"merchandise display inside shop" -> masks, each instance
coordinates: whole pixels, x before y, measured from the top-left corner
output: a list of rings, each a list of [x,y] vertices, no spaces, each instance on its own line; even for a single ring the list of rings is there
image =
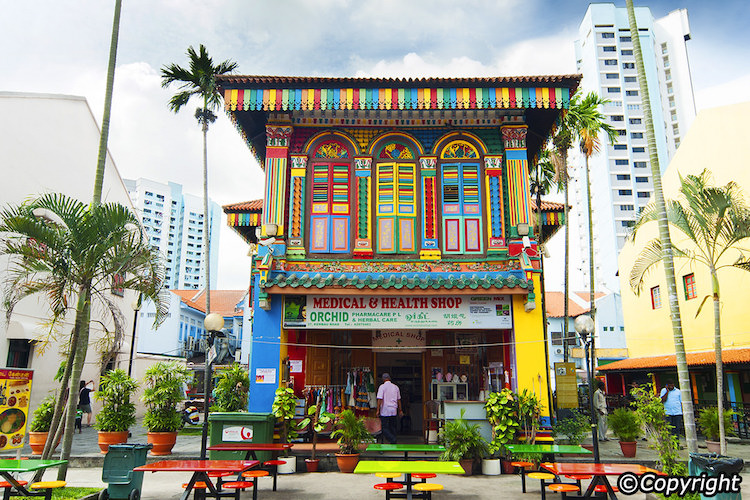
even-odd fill
[[[402,414],[397,429],[400,434],[422,435],[433,420],[443,416],[442,404],[446,401],[458,403],[482,401],[490,391],[501,389],[506,384],[513,385],[513,330],[477,330],[456,332],[447,330],[287,330],[289,376],[296,395],[308,406],[316,403],[322,395],[322,403],[327,412],[338,413],[345,409],[351,409],[361,416],[377,419],[377,390],[383,382],[382,373],[388,373],[392,381],[400,390]]]

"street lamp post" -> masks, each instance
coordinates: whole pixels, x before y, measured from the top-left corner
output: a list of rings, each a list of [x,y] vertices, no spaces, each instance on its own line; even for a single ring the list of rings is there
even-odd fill
[[[594,404],[593,373],[592,358],[590,350],[595,326],[593,319],[587,315],[579,315],[574,322],[574,327],[584,344],[589,391],[590,420],[592,435],[594,459],[595,463],[600,463],[600,459],[597,430],[597,417]]]
[[[138,314],[142,306],[142,296],[143,295],[139,294],[138,298],[131,303],[131,306],[135,313],[134,315],[133,328],[130,349],[129,355],[128,376],[132,375],[133,362],[134,358],[134,352],[137,327]]]
[[[215,313],[209,313],[204,320],[204,326],[207,334],[206,339],[204,383],[204,399],[203,410],[204,410],[201,447],[201,459],[207,459],[207,454],[208,426],[209,402],[211,391],[211,361],[209,357],[209,351],[213,343],[214,336],[221,331],[224,325],[224,319],[222,315]]]

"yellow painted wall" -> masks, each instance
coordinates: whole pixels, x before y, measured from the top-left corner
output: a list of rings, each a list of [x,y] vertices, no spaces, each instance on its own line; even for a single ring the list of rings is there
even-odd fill
[[[537,305],[535,309],[529,312],[525,312],[526,295],[513,295],[513,313],[515,337],[516,367],[516,374],[519,392],[526,389],[536,394],[544,406],[542,416],[550,416],[549,400],[547,390],[548,386],[547,377],[547,359],[545,355],[545,349],[542,308],[539,294],[537,294]],[[540,290],[539,274],[534,273],[534,290]]]
[[[711,171],[716,185],[723,185],[733,180],[742,186],[746,204],[750,205],[750,102],[712,109],[700,112],[663,177],[665,199],[678,198],[679,175],[698,174],[705,168]],[[665,276],[662,265],[655,266],[646,277],[640,297],[633,294],[628,280],[632,264],[643,246],[658,235],[657,223],[652,223],[639,232],[636,242],[627,242],[619,256],[619,265],[627,344],[630,358],[675,353]],[[675,259],[675,271],[686,351],[704,351],[713,349],[713,308],[710,298],[696,319],[696,312],[704,296],[711,294],[710,273],[703,266],[684,259]],[[732,268],[719,271],[722,302],[722,340],[724,348],[750,347],[750,309],[746,292],[750,289],[750,273]],[[682,276],[695,273],[697,298],[686,301]],[[650,289],[658,284],[661,290],[662,308],[652,310]],[[676,246],[683,247],[681,233],[673,229],[671,235]],[[734,261],[735,254],[727,257],[728,261]]]

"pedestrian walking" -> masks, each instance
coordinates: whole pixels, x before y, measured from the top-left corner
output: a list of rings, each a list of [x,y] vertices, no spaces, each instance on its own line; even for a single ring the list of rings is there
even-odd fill
[[[608,428],[607,421],[607,414],[608,416],[606,397],[604,392],[605,386],[604,382],[598,381],[597,389],[594,394],[594,403],[598,424],[598,436],[600,441],[609,441],[606,436]]]
[[[79,389],[79,402],[77,408],[87,415],[87,427],[91,425],[92,412],[90,394],[94,389],[94,383],[92,379],[87,383],[82,380],[81,379]]]
[[[678,438],[683,435],[683,419],[681,395],[679,389],[675,387],[673,380],[667,380],[666,385],[660,392],[660,396],[663,403],[668,423],[671,425],[670,433]]]
[[[397,430],[397,417],[402,415],[401,400],[400,391],[397,385],[393,384],[389,373],[382,373],[383,382],[380,386],[377,393],[377,410],[381,421],[382,433],[385,440],[391,444],[396,444]]]

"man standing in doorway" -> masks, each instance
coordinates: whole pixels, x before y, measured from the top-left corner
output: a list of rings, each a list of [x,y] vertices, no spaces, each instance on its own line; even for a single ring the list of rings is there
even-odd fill
[[[683,432],[683,418],[681,396],[679,389],[676,388],[672,380],[668,380],[665,387],[660,391],[660,396],[663,403],[668,423],[673,427],[669,430],[673,435],[679,438]]]
[[[377,399],[377,410],[380,417],[383,437],[389,444],[396,444],[397,417],[402,415],[400,390],[396,385],[391,382],[391,376],[387,373],[382,374],[383,384],[378,388]]]

